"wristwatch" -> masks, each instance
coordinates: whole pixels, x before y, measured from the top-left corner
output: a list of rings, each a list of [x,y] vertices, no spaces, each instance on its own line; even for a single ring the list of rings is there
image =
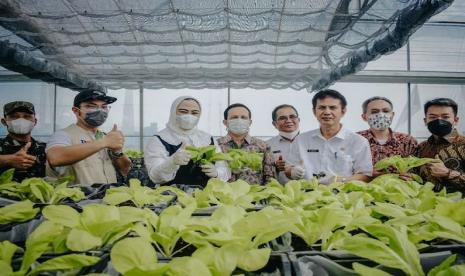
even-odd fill
[[[124,153],[123,151],[116,152],[113,152],[112,150],[107,151],[109,152],[109,156],[113,159],[116,159],[121,157],[125,154]]]
[[[453,179],[461,175],[460,174],[460,173],[454,170],[450,169],[448,171],[447,179]]]

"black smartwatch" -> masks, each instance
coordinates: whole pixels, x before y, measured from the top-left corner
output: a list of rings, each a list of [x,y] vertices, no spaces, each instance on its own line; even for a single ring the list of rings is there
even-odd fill
[[[114,152],[111,150],[108,151],[109,153],[110,158],[115,159],[122,157],[124,154],[124,152],[122,151],[118,152]]]

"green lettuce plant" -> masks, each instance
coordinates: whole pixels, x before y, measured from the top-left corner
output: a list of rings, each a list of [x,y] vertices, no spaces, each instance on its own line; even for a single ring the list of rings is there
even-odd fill
[[[129,179],[129,187],[124,186],[113,188],[108,189],[103,200],[106,203],[112,205],[118,205],[130,201],[137,207],[141,208],[148,205],[155,205],[167,202],[173,198],[173,195],[163,195],[161,190],[155,190],[148,187],[142,186],[140,180],[136,179]]]
[[[233,159],[227,154],[221,152],[217,152],[216,146],[212,145],[201,147],[197,147],[190,145],[191,146],[186,146],[186,150],[191,154],[191,160],[196,164],[213,164],[218,161],[229,161]]]
[[[382,265],[393,268],[400,269],[408,275],[424,275],[420,262],[419,252],[415,246],[408,238],[406,228],[403,227],[398,230],[390,226],[378,224],[380,225],[369,225],[362,228],[374,238],[370,238],[365,234],[359,234],[345,238],[343,244],[340,248],[361,257],[366,258]]]
[[[15,222],[20,222],[27,221],[35,217],[39,211],[39,208],[34,208],[33,203],[29,200],[26,200],[8,205],[4,207],[0,208],[0,225]]]
[[[83,267],[93,265],[99,261],[98,257],[82,255],[80,254],[72,254],[55,257],[41,263],[36,263],[36,261],[44,252],[55,236],[56,232],[44,232],[40,231],[40,236],[36,235],[31,235],[26,242],[26,250],[24,253],[20,269],[16,271],[13,270],[12,261],[15,252],[22,252],[22,249],[8,241],[0,242],[0,270],[2,275],[10,276],[22,276],[37,275],[44,272],[59,271],[68,271],[82,268]]]
[[[376,170],[381,171],[386,170],[390,168],[394,168],[398,174],[404,174],[408,172],[411,168],[419,167],[424,165],[435,161],[435,159],[429,158],[419,158],[414,156],[404,157],[404,158],[399,155],[395,155],[381,160],[376,163],[374,167]]]
[[[229,155],[232,160],[229,161],[229,165],[232,171],[240,170],[244,168],[249,168],[253,171],[259,171],[262,169],[263,157],[263,153],[251,152],[239,149],[230,149],[227,154]]]
[[[26,178],[21,183],[11,182],[0,185],[0,193],[21,200],[28,199],[35,203],[56,204],[68,198],[74,201],[79,201],[85,198],[85,194],[78,188],[67,188],[67,181],[60,183],[55,186],[41,178]]]
[[[63,205],[55,206],[48,206],[43,209],[43,216],[50,222],[62,228],[60,238],[55,241],[61,244],[61,250],[69,250],[82,252],[101,247],[115,242],[130,232],[137,222],[148,222],[157,223],[158,218],[155,213],[148,209],[139,209],[131,207],[119,207],[95,204],[91,204],[83,207],[82,213],[79,213],[71,207]]]

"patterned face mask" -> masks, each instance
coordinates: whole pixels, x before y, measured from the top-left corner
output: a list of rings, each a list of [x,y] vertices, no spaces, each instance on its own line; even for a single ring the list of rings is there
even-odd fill
[[[380,112],[378,113],[370,114],[368,117],[368,123],[371,129],[382,130],[389,128],[392,122],[391,114],[389,113]]]

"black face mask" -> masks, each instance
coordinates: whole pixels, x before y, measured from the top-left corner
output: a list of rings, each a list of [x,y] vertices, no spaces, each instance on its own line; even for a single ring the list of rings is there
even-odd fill
[[[448,121],[440,119],[435,119],[437,120],[430,121],[427,125],[428,129],[431,133],[440,137],[443,137],[451,133],[452,129],[452,124]]]
[[[100,126],[101,125],[105,122],[109,112],[101,110],[97,110],[97,111],[86,113],[85,116],[84,121],[91,126],[96,127]]]

